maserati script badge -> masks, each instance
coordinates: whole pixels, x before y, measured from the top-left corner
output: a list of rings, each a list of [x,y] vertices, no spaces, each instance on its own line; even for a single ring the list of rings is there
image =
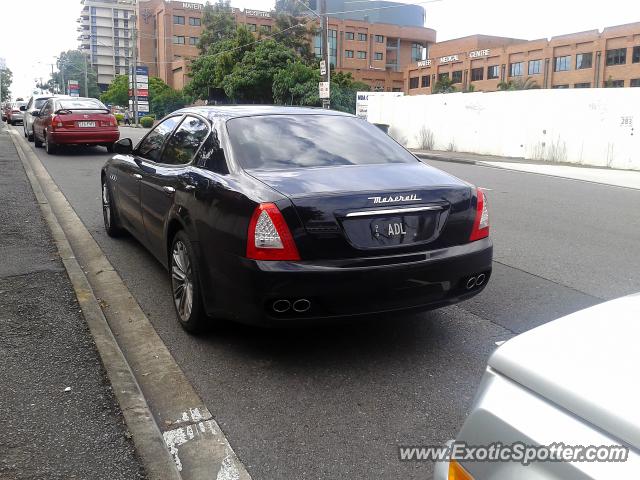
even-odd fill
[[[383,197],[382,196],[368,197],[368,199],[373,201],[374,204],[382,204],[400,202],[413,202],[423,200],[417,197],[417,194],[412,194],[410,195],[399,195]]]

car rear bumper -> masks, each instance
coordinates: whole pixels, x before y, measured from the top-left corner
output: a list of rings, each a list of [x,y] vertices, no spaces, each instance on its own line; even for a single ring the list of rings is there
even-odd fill
[[[247,323],[269,325],[275,325],[390,312],[433,309],[460,302],[474,296],[484,289],[491,274],[492,242],[488,238],[476,242],[430,252],[400,256],[318,262],[253,261],[245,258],[228,256],[216,265],[215,275],[203,282],[205,305],[209,313]],[[482,285],[466,288],[468,279],[481,273],[485,276]],[[311,302],[308,311],[294,311],[293,305],[300,298]],[[292,306],[284,312],[276,312],[273,307],[277,300],[288,302]]]
[[[119,138],[119,130],[111,130],[83,131],[79,130],[71,132],[59,131],[53,131],[49,133],[51,140],[56,144],[104,144],[116,142]]]
[[[15,122],[22,122],[23,120],[23,115],[21,114],[17,114],[13,113],[15,114],[10,114],[8,117],[9,120]]]

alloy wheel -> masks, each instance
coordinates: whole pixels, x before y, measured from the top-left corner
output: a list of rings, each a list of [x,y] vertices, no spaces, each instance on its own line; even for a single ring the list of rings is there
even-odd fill
[[[106,181],[104,181],[102,187],[102,200],[103,212],[105,227],[108,229],[111,225],[111,210],[108,185]]]
[[[186,246],[180,239],[173,245],[171,268],[172,287],[175,306],[181,321],[185,322],[189,321],[193,307],[193,277],[190,259]]]

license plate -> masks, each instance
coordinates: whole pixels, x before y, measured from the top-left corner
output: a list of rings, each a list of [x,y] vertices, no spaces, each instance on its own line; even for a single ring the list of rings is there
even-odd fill
[[[96,122],[94,121],[82,121],[78,122],[78,127],[87,128],[94,127],[96,126]]]
[[[370,221],[370,228],[372,239],[382,245],[390,245],[412,243],[417,240],[417,234],[420,222],[417,217],[397,217],[393,218],[375,219]]]

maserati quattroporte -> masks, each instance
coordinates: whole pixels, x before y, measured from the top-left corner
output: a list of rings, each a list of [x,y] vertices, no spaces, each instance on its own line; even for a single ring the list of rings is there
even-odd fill
[[[425,164],[375,126],[353,116],[333,111],[290,107],[232,106],[186,108],[167,116],[134,147],[128,138],[115,143],[116,154],[103,166],[101,178],[105,228],[110,236],[129,231],[168,269],[177,317],[185,329],[195,332],[210,318],[222,318],[257,324],[280,324],[379,313],[438,308],[465,300],[482,291],[491,275],[492,250],[486,196],[479,188]]]

